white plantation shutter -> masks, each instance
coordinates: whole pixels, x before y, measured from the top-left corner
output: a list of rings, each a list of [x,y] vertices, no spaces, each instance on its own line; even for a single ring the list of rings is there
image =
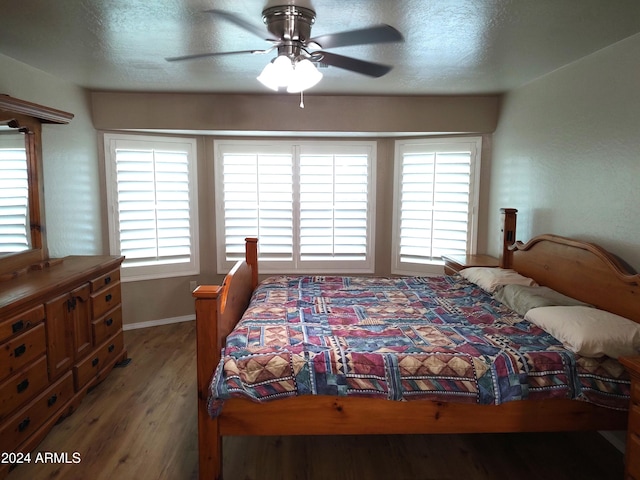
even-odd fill
[[[416,269],[416,265],[441,264],[442,255],[472,253],[475,246],[475,213],[477,201],[476,171],[479,164],[480,138],[458,138],[449,140],[439,139],[396,142],[396,183],[394,218],[394,259],[393,272],[411,274],[424,269]]]
[[[225,255],[226,262],[244,258],[246,237],[258,237],[260,241],[260,260],[272,260],[291,261],[293,256],[293,156],[288,148],[289,153],[263,147],[259,153],[226,152],[222,158],[222,175]]]
[[[365,260],[367,255],[368,220],[367,211],[369,168],[368,154],[364,153],[359,154],[304,153],[300,154],[300,252],[302,261],[313,260]]]
[[[258,236],[261,273],[300,272],[373,272],[372,212],[374,195],[373,167],[375,149],[373,142],[304,142],[216,141],[216,201],[218,218],[217,225],[218,249],[218,272],[226,272],[236,260],[244,257],[244,238]]]
[[[28,210],[29,206],[28,197],[28,181],[26,153],[24,148],[0,148],[0,253],[9,253],[23,251],[29,249],[29,233]]]
[[[120,135],[105,135],[105,147],[108,151],[108,173],[111,209],[110,214],[111,247],[112,253],[124,255],[123,276],[138,279],[167,276],[198,274],[197,223],[197,194],[195,180],[195,140],[149,137],[134,138]]]

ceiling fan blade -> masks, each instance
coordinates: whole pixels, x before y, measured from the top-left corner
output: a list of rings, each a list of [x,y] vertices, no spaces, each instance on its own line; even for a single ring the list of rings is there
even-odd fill
[[[400,32],[394,28],[385,24],[381,24],[373,27],[318,36],[313,38],[309,41],[318,44],[320,48],[325,49],[345,46],[369,44],[395,42],[401,42],[405,39]]]
[[[207,12],[224,19],[255,35],[264,40],[271,41],[279,41],[274,37],[263,27],[259,26],[247,21],[240,17],[225,11],[216,9],[206,10]]]
[[[348,70],[358,73],[373,77],[380,77],[391,71],[392,67],[387,65],[361,60],[350,57],[343,56],[332,53],[322,51],[320,52],[316,52],[322,55],[320,62],[328,65]]]
[[[238,51],[216,52],[205,53],[195,54],[173,57],[168,57],[164,59],[169,62],[187,60],[210,57],[230,55],[243,54],[264,54],[269,52],[273,50],[273,48],[262,50],[246,50]]]

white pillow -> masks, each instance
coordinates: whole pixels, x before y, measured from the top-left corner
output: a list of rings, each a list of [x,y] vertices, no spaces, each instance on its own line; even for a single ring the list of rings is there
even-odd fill
[[[493,297],[521,315],[525,315],[530,309],[549,306],[591,306],[578,300],[561,294],[554,290],[544,286],[509,285],[505,285],[501,288],[496,289]]]
[[[563,343],[566,348],[585,357],[599,357],[606,355],[613,358],[617,358],[621,356],[636,355],[640,352],[640,324],[612,313],[586,306],[550,306],[531,309],[526,313],[525,318],[545,330]]]
[[[532,279],[518,274],[515,270],[490,267],[470,267],[459,271],[464,278],[480,287],[489,293],[493,293],[497,288],[503,285],[516,284],[530,286],[537,286],[538,284]]]

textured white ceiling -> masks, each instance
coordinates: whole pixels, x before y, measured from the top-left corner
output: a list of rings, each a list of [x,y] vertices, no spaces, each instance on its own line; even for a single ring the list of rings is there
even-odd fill
[[[203,12],[213,8],[230,11],[257,25],[262,25],[261,12],[265,7],[285,3],[314,8],[317,14],[312,36],[362,28],[380,23],[391,24],[405,35],[405,43],[337,48],[332,52],[393,65],[391,73],[376,79],[331,67],[323,69],[324,79],[308,93],[344,94],[467,94],[500,93],[517,87],[640,31],[640,2],[636,0],[320,0],[242,0],[22,0],[0,3],[0,53],[78,85],[94,90],[267,93],[255,78],[273,55],[239,55],[167,63],[166,57],[214,51],[231,51],[266,48],[268,43],[230,23]]]

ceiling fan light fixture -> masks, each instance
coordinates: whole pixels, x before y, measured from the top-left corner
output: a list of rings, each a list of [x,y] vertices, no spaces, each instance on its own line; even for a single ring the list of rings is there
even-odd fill
[[[281,87],[287,87],[290,83],[292,77],[294,73],[294,68],[290,58],[285,55],[278,55],[273,61],[266,65],[257,79],[259,81],[266,87],[276,91]]]
[[[308,89],[314,86],[322,79],[323,75],[309,59],[303,58],[293,62],[290,57],[286,55],[280,55],[265,66],[261,73],[257,78],[263,85],[272,90],[277,91],[281,88],[286,88],[287,92],[292,93],[298,93]]]
[[[290,79],[290,81],[287,87],[287,92],[292,93],[298,93],[308,89],[314,86],[322,79],[323,75],[309,59],[303,59],[295,63],[293,73]]]

